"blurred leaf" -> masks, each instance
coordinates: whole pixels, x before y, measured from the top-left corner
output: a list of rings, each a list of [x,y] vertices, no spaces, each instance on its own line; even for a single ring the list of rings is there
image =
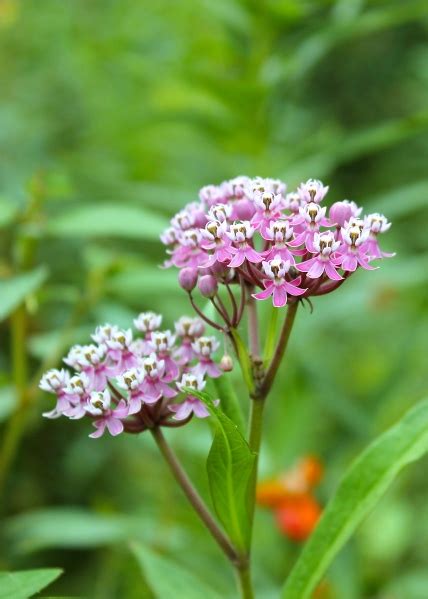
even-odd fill
[[[56,579],[62,574],[62,570],[58,569],[40,569],[38,570],[31,570],[11,572],[0,572],[0,599],[28,599],[43,589]]]
[[[248,549],[250,534],[251,493],[252,489],[250,482],[254,471],[255,455],[251,451],[246,441],[236,426],[220,409],[215,407],[211,398],[207,393],[194,391],[192,388],[191,393],[204,402],[216,422],[216,430],[213,442],[207,460],[207,468],[210,490],[215,510],[225,529],[238,549]]]
[[[18,206],[10,201],[4,198],[0,197],[0,228],[7,226],[13,221],[18,211]]]
[[[156,599],[199,599],[203,597],[207,599],[220,599],[221,596],[211,589],[201,580],[191,572],[187,570],[177,563],[166,557],[154,552],[141,544],[133,543],[132,548],[143,573],[154,593]],[[195,570],[198,569],[195,562]]]
[[[383,434],[367,448],[349,469],[333,498],[329,503],[318,525],[302,551],[284,587],[282,595],[283,599],[304,599],[309,596],[325,572],[339,550],[393,481],[403,467],[419,458],[428,451],[428,401],[424,400],[412,409],[392,428]]]
[[[47,269],[43,266],[32,271],[8,279],[0,280],[0,321],[4,319],[22,303],[28,295],[35,292],[42,284],[46,280],[47,274]]]
[[[370,199],[370,205],[376,208],[377,212],[384,213],[390,219],[400,217],[423,209],[427,209],[428,204],[427,200],[428,194],[428,180],[424,180],[409,184],[395,189]]]
[[[78,508],[62,508],[48,509],[32,512],[9,519],[4,527],[4,534],[19,552],[29,552],[52,548],[88,548],[102,546],[133,538],[138,535],[144,533],[145,521],[141,518],[118,515],[105,515]]]
[[[84,237],[88,238],[99,237],[120,237],[145,240],[158,240],[160,233],[169,223],[159,215],[146,209],[141,209],[119,202],[114,204],[101,204],[81,206],[60,214],[49,221],[47,227],[47,232],[54,236],[65,237]]]

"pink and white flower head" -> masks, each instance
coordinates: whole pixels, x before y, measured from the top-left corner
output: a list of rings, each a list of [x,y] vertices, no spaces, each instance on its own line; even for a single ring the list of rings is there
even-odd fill
[[[146,375],[144,369],[135,367],[125,371],[117,377],[117,383],[120,388],[124,389],[128,392],[129,396],[127,401],[129,409],[129,415],[137,413],[140,411],[143,397],[142,396],[142,386]]]
[[[341,242],[336,240],[332,231],[328,231],[320,234],[315,233],[313,245],[317,255],[309,259],[298,264],[297,267],[301,272],[306,272],[309,278],[318,278],[325,273],[329,279],[337,281],[344,279],[338,272],[336,267],[340,265],[342,261],[341,257],[335,256],[335,252],[339,249]]]
[[[119,327],[107,323],[97,327],[94,334],[93,333],[92,338],[96,343],[100,344],[106,344],[108,340],[109,340],[119,331]]]
[[[174,228],[178,230],[185,231],[194,227],[195,223],[195,216],[192,210],[184,209],[179,212],[171,219],[171,223]]]
[[[341,231],[343,242],[340,249],[341,261],[341,266],[343,270],[350,272],[354,272],[358,266],[368,270],[372,270],[375,268],[369,265],[370,256],[367,253],[366,246],[366,242],[370,233],[369,229],[364,228],[364,222],[357,219],[352,219]]]
[[[314,179],[310,179],[304,183],[301,183],[297,190],[300,197],[304,202],[311,203],[315,203],[319,204],[324,198],[328,191],[329,187],[324,185],[321,181]]]
[[[171,388],[167,383],[171,380],[165,376],[165,361],[161,359],[154,353],[142,360],[142,368],[145,373],[144,379],[141,386],[142,395],[144,403],[154,403],[159,400],[162,396],[166,398],[171,398],[176,395],[176,391]]]
[[[177,228],[173,227],[169,227],[160,235],[160,239],[164,245],[169,246],[173,246],[178,243],[178,232]]]
[[[366,227],[369,231],[369,235],[365,247],[371,258],[378,258],[393,257],[395,253],[382,252],[378,243],[378,235],[389,230],[391,223],[387,221],[386,217],[378,213],[374,213],[365,217],[364,222]]]
[[[264,258],[268,261],[278,255],[285,261],[289,260],[293,266],[295,262],[295,258],[293,254],[290,250],[287,245],[288,242],[293,239],[293,229],[290,225],[289,221],[284,219],[281,219],[271,222],[269,227],[266,230],[265,239],[273,242],[271,247],[263,253]],[[300,250],[293,250],[298,254]]]
[[[226,221],[221,222],[215,221],[209,221],[206,225],[204,229],[201,229],[202,240],[200,246],[206,250],[211,250],[214,252],[202,264],[203,268],[208,268],[219,262],[227,262],[230,258],[230,250],[231,242],[227,234],[228,230],[228,225]]]
[[[300,277],[290,281],[285,280],[288,274],[291,266],[290,261],[285,261],[278,255],[273,260],[267,261],[263,261],[262,266],[265,274],[268,278],[263,280],[264,291],[252,295],[255,299],[262,300],[272,296],[274,307],[282,307],[287,303],[288,295],[297,296],[303,295],[307,289],[301,289],[299,286],[301,280]]]
[[[44,391],[55,394],[59,395],[64,393],[64,391],[69,384],[70,376],[68,371],[64,369],[59,370],[57,369],[51,369],[43,375],[41,380],[39,384],[39,388]]]
[[[296,215],[299,214],[300,209],[305,203],[297,192],[291,192],[286,195],[284,202],[284,208]]]
[[[164,361],[165,367],[165,379],[169,381],[176,379],[179,373],[179,366],[171,356],[171,353],[174,347],[176,338],[169,329],[165,331],[156,331],[152,333],[150,341],[148,342],[148,346],[158,357]]]
[[[376,235],[380,233],[383,233],[389,230],[391,226],[391,224],[384,215],[377,213],[373,213],[366,216],[364,220],[365,226],[369,229],[370,233]]]
[[[210,220],[218,221],[219,224],[226,221],[231,217],[232,211],[232,206],[229,204],[220,203],[222,204],[216,204],[211,207],[208,212],[208,216]]]
[[[69,406],[62,412],[68,417],[72,419],[80,419],[85,415],[88,398],[93,390],[92,382],[85,372],[80,373],[71,377],[67,386],[64,390],[65,392],[65,398],[69,401]]]
[[[107,348],[107,354],[112,362],[110,369],[110,373],[114,376],[124,369],[134,367],[137,363],[137,357],[133,352],[133,335],[131,329],[117,329],[106,342]]]
[[[315,226],[319,226],[324,224],[326,211],[326,207],[321,208],[317,203],[309,202],[299,209],[299,213],[310,228],[315,228]]]
[[[38,387],[46,392],[55,394],[57,397],[57,403],[53,410],[43,413],[44,417],[52,419],[60,417],[63,413],[66,410],[70,407],[70,403],[66,396],[66,389],[69,383],[70,377],[69,373],[64,369],[59,370],[55,369],[51,369],[43,375]]]
[[[137,330],[146,333],[150,333],[154,331],[158,330],[161,325],[162,321],[162,316],[151,311],[140,313],[136,319],[134,319],[134,324]]]
[[[175,324],[176,335],[181,338],[181,346],[176,351],[174,355],[175,358],[179,364],[183,365],[187,364],[193,360],[195,356],[192,345],[196,338],[202,336],[205,330],[205,326],[201,319],[182,316]]]
[[[92,416],[98,417],[94,421],[95,432],[89,435],[92,438],[97,438],[103,435],[106,428],[113,437],[123,432],[124,428],[122,421],[128,414],[128,409],[125,402],[121,401],[115,409],[111,409],[111,396],[109,390],[107,388],[102,392],[92,392],[85,410]]]
[[[198,362],[194,369],[194,373],[203,375],[207,374],[213,378],[217,378],[221,375],[221,371],[214,361],[212,357],[219,347],[220,343],[215,337],[210,336],[201,336],[192,343],[192,348],[195,353]]]
[[[262,261],[262,258],[259,253],[254,250],[249,243],[254,235],[254,229],[248,221],[239,221],[241,222],[236,222],[230,226],[230,230],[227,234],[228,236],[235,245],[230,247],[229,251],[233,256],[228,266],[234,268],[241,266],[244,262],[246,260],[253,263],[258,263]]]
[[[259,230],[263,238],[266,239],[266,229],[268,228],[271,221],[280,217],[283,206],[283,197],[279,194],[276,195],[272,192],[268,191],[254,193],[254,203],[256,208],[256,212],[251,220],[251,224],[255,229]]]
[[[90,379],[94,390],[102,390],[106,384],[108,370],[108,366],[104,360],[106,356],[106,346],[103,344],[99,345],[89,344],[90,345],[79,346],[75,346],[75,356],[67,358],[66,363],[75,368],[75,370],[85,372]]]
[[[199,195],[201,202],[208,208],[218,203],[224,203],[226,200],[224,193],[224,191],[221,187],[214,185],[207,185],[200,189]]]
[[[205,418],[209,416],[209,411],[203,402],[189,393],[186,397],[184,401],[178,404],[173,404],[169,406],[170,411],[175,412],[174,420],[184,420],[189,418],[193,415],[199,418]],[[188,389],[198,391],[202,391],[206,385],[202,374],[185,373],[182,377],[181,381],[177,382],[177,386],[180,391],[184,392]],[[218,401],[214,403],[217,405]]]

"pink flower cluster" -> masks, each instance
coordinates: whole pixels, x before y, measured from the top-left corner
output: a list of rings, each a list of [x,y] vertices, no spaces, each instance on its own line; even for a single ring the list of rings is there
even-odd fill
[[[378,244],[378,237],[392,226],[383,215],[377,213],[361,216],[362,209],[353,202],[346,200],[334,203],[327,213],[327,207],[321,205],[329,189],[319,180],[310,179],[288,194],[285,182],[276,179],[239,177],[216,185],[209,185],[200,190],[200,201],[189,204],[171,219],[171,226],[162,234],[161,239],[168,249],[169,258],[164,267],[176,266],[181,270],[179,279],[181,286],[190,293],[198,285],[203,296],[212,297],[217,293],[217,282],[240,283],[262,291],[252,294],[257,300],[271,298],[275,307],[284,307],[290,296],[295,298],[321,295],[333,291],[359,267],[368,270],[374,269],[373,260],[394,255],[382,252]]]
[[[42,390],[55,394],[57,399],[54,409],[43,416],[50,418],[65,416],[71,419],[90,418],[96,430],[90,436],[94,438],[100,437],[107,429],[112,436],[125,432],[137,433],[154,426],[178,426],[186,423],[194,416],[204,418],[210,414],[204,404],[185,390],[193,388],[200,391],[206,386],[205,376],[218,377],[222,372],[212,357],[221,344],[215,337],[205,336],[205,324],[198,318],[181,317],[175,324],[175,332],[160,330],[162,317],[152,312],[139,314],[134,323],[139,335],[135,338],[131,329],[125,330],[110,324],[98,327],[92,337],[94,344],[73,346],[63,362],[74,370],[74,375],[65,369],[53,369],[44,374],[39,385]]]

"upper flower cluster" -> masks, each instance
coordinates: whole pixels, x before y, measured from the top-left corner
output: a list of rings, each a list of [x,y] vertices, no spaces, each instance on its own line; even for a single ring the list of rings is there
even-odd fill
[[[94,344],[73,346],[63,361],[75,371],[72,375],[65,369],[53,369],[44,374],[40,383],[40,389],[57,395],[56,408],[43,415],[49,418],[56,418],[63,415],[71,419],[91,418],[96,429],[90,436],[95,438],[101,436],[106,429],[114,436],[124,431],[136,433],[156,425],[175,426],[188,422],[193,415],[203,418],[210,414],[202,402],[188,393],[186,389],[202,390],[205,385],[205,376],[218,377],[222,373],[213,357],[220,344],[215,337],[205,335],[205,324],[197,318],[181,317],[175,324],[175,332],[160,329],[163,317],[152,312],[145,312],[133,321],[139,334],[135,339],[131,329],[125,330],[110,324],[98,327],[92,337]],[[182,401],[176,401],[180,394]]]
[[[227,284],[240,281],[248,286],[263,289],[252,296],[259,300],[271,297],[275,307],[285,306],[289,297],[322,295],[335,289],[359,267],[370,271],[374,268],[371,263],[375,259],[394,255],[382,252],[378,244],[378,236],[392,226],[383,215],[377,213],[361,216],[362,210],[355,202],[346,200],[334,203],[329,210],[321,205],[329,189],[320,181],[311,179],[300,185],[297,190],[287,194],[286,183],[276,179],[241,176],[216,186],[212,184],[201,189],[199,202],[190,203],[171,220],[171,226],[161,235],[161,240],[168,248],[169,259],[165,263],[166,267],[175,266],[181,269],[180,284],[190,293],[197,284],[204,297],[215,296],[218,280]]]

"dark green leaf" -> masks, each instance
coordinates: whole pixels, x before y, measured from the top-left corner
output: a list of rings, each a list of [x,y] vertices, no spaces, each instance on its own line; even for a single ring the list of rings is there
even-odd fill
[[[196,392],[191,389],[191,393],[203,401],[216,421],[216,429],[213,442],[207,460],[207,469],[211,495],[216,512],[225,529],[234,543],[239,549],[244,550],[248,548],[250,537],[251,493],[252,489],[251,481],[254,470],[255,456],[251,451],[246,441],[234,423],[225,415],[221,409],[215,407],[211,397],[206,393]]]

